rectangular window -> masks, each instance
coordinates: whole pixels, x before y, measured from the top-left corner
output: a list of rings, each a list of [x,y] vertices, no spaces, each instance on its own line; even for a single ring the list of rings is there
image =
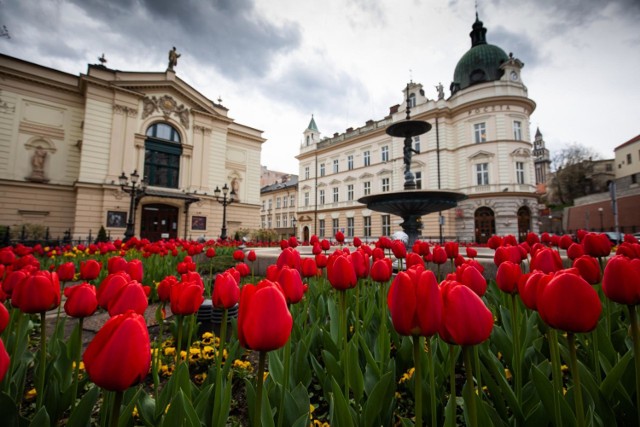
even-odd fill
[[[333,162],[333,173],[338,173],[339,171],[339,161],[338,159],[334,159]]]
[[[348,186],[347,184],[347,200],[349,201],[353,201],[354,197],[354,186],[353,184],[349,184]]]
[[[288,199],[285,195],[285,198],[284,196],[282,200],[283,204],[283,208],[287,208]]]
[[[474,137],[475,143],[479,143],[486,142],[487,139],[486,134],[486,127],[485,123],[477,123],[479,124],[474,124]]]
[[[319,205],[324,205],[325,203],[325,191],[326,190],[322,189],[320,190],[319,191]]]
[[[421,148],[420,136],[418,135],[413,138],[414,145],[414,149],[419,153]]]
[[[278,197],[276,199],[276,209],[279,209],[281,206],[281,199],[282,198]]]
[[[388,178],[382,178],[382,182],[381,189],[382,187],[382,192],[386,192],[390,191],[390,179]]]
[[[390,215],[383,215],[381,216],[382,222],[382,235],[385,236],[390,236],[391,232]]]
[[[514,138],[517,142],[518,141],[522,140],[522,129],[521,122],[519,121],[514,121],[513,124],[513,128]]]
[[[347,162],[348,170],[352,170],[354,167],[353,155],[349,155],[347,158]]]
[[[280,228],[281,226],[281,216],[282,215],[278,214],[276,216],[276,228]]]
[[[415,172],[415,175],[416,189],[422,189],[422,172],[418,171],[419,172]]]
[[[267,219],[267,228],[270,229],[272,228],[272,217],[270,214]]]
[[[320,175],[321,177],[325,176],[325,163],[321,163],[320,166]]]
[[[333,190],[333,202],[336,203],[339,201],[339,189],[338,187],[334,187]]]
[[[287,214],[283,214],[282,217],[282,227],[285,227],[285,229],[288,225],[288,216]]]
[[[626,157],[627,159],[627,164],[631,164],[632,162],[632,156],[629,152]]]
[[[347,230],[346,228],[347,233],[347,237],[354,237],[354,218],[352,217],[348,218],[347,219]]]
[[[516,162],[516,175],[517,183],[520,184],[524,184],[524,162]]]
[[[310,175],[310,171],[309,166],[306,166],[304,169],[304,179],[307,180],[309,179]]]
[[[363,183],[363,194],[366,196],[371,194],[371,183],[368,181]]]
[[[335,235],[339,230],[340,232],[339,225],[339,218],[335,218],[333,219],[332,220],[332,235],[335,236]]]
[[[304,206],[307,207],[309,206],[309,192],[305,192],[304,195]]]
[[[290,198],[290,207],[295,207],[295,195],[291,195]]]
[[[384,162],[388,162],[389,160],[389,147],[387,146],[383,146],[381,149],[381,161]]]
[[[363,153],[363,164],[366,168],[366,166],[370,166],[370,151],[366,151],[364,152]]]
[[[325,235],[325,221],[324,219],[320,219],[319,222],[319,237],[324,237]]]
[[[371,217],[369,216],[365,216],[367,217],[363,217],[364,228],[363,229],[363,235],[366,237],[371,237]]]
[[[272,208],[272,201],[274,200],[270,199],[268,201],[268,210],[270,211]]]
[[[477,185],[487,185],[489,184],[488,173],[488,163],[482,163],[480,164],[476,164]]]
[[[170,188],[179,188],[179,180],[181,149],[177,144],[163,144],[151,142],[147,142],[145,146],[145,160],[144,171],[149,185]]]

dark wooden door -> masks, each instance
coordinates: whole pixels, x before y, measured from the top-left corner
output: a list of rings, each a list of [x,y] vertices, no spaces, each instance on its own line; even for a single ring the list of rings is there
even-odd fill
[[[529,208],[524,206],[519,209],[517,213],[518,221],[518,234],[519,242],[525,241],[527,236],[531,229],[531,214]]]
[[[179,208],[162,204],[150,204],[142,206],[141,227],[140,238],[146,238],[151,241],[155,241],[165,239],[177,238]]]
[[[486,207],[483,207],[476,210],[475,215],[475,227],[476,243],[486,243],[491,236],[495,234],[495,217],[494,213],[491,209]]]

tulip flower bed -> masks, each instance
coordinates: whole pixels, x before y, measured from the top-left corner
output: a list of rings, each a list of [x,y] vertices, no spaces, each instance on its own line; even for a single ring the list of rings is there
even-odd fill
[[[417,241],[409,253],[401,242],[382,238],[373,246],[354,239],[354,247],[342,247],[340,232],[334,245],[311,238],[313,257],[301,257],[296,240],[283,241],[277,263],[268,267],[264,278],[253,275],[256,253],[217,242],[149,242],[135,240],[72,248],[28,248],[19,246],[0,249],[0,412],[3,425],[217,426],[236,425],[297,426],[525,425],[638,425],[640,421],[640,335],[636,307],[640,300],[640,245],[630,236],[615,249],[604,235],[580,232],[577,243],[569,236],[530,235],[519,245],[513,236],[491,237],[492,259],[479,259],[477,249],[448,242],[441,246]],[[223,313],[223,321],[211,331],[198,331],[197,312],[206,297]],[[98,311],[108,318],[85,346],[83,322]],[[225,256],[237,265],[222,272],[213,270],[212,258]],[[486,261],[496,265],[496,277],[485,277]],[[74,325],[73,333],[65,335],[65,325]],[[238,303],[238,318],[229,315]],[[158,308],[149,316],[149,302]]]

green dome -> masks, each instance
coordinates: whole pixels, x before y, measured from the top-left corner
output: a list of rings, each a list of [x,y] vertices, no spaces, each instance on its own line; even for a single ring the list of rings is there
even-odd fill
[[[485,38],[486,30],[476,14],[476,19],[470,36],[472,40],[472,48],[464,54],[456,66],[454,73],[454,78],[450,88],[452,95],[474,84],[498,80],[502,77],[503,71],[499,66],[509,59],[507,55],[501,48],[487,43]]]

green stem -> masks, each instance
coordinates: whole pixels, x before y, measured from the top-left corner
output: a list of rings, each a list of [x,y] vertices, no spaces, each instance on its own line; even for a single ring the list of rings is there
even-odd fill
[[[602,381],[601,373],[601,369],[599,361],[599,349],[597,333],[597,326],[591,333],[592,340],[593,344],[593,353],[595,369],[596,383],[599,387]]]
[[[284,372],[280,404],[278,412],[278,421],[277,426],[281,427],[284,420],[284,403],[289,381],[290,364],[291,342],[290,338],[286,343],[284,349]]]
[[[356,284],[356,292],[355,299],[356,297],[355,318],[355,326],[354,335],[357,337],[359,329],[359,323],[360,323],[359,319],[360,293],[361,283]]]
[[[421,336],[413,336],[413,354],[415,371],[414,372],[414,380],[415,390],[414,394],[415,412],[415,426],[422,426],[422,383],[421,360]]]
[[[386,287],[384,283],[380,283],[379,302],[380,327],[378,340],[379,344],[380,372],[384,372],[384,368],[386,365],[386,358],[384,340],[389,338],[387,330],[387,313],[385,305]]]
[[[557,334],[554,328],[548,328],[548,337],[549,347],[552,369],[552,376],[554,388],[554,407],[555,425],[562,427],[562,420],[560,408],[560,401],[562,394],[562,381],[561,366]]]
[[[344,394],[346,399],[349,400],[349,390],[350,386],[349,381],[349,374],[348,347],[347,324],[347,312],[346,291],[340,291],[341,319],[341,323],[343,347],[343,360],[344,382]]]
[[[44,397],[44,385],[45,381],[46,361],[46,312],[40,312],[41,322],[40,328],[41,326],[40,359],[38,372],[37,397],[37,406],[36,404],[37,411],[42,406]]]
[[[75,407],[76,403],[77,393],[79,380],[80,366],[80,361],[82,349],[82,342],[83,322],[84,318],[80,317],[78,321],[78,335],[77,350],[75,356],[75,365],[73,381],[72,396],[71,413]]]
[[[9,343],[6,348],[8,355],[17,354],[22,354],[17,351],[21,348],[19,340],[28,339],[22,331],[26,316],[17,308],[12,308],[9,325],[5,330],[5,343]],[[17,362],[15,357],[10,357],[9,366],[4,379],[4,391],[8,394],[10,394],[11,379],[13,378],[13,370]],[[13,330],[13,323],[16,317],[18,318],[17,322],[16,332],[12,340],[9,340],[9,332]]]
[[[468,394],[467,393],[468,401],[465,403],[467,404],[469,420],[471,427],[477,427],[477,412],[475,394],[475,388],[473,374],[472,370],[471,355],[471,350],[469,346],[463,346],[463,352],[465,371],[467,384]]]
[[[263,388],[263,382],[265,363],[267,352],[260,351],[259,356],[259,360],[257,376],[257,383],[256,402],[254,416],[254,427],[261,427],[261,411]]]
[[[220,372],[222,365],[222,359],[224,356],[224,352],[226,341],[227,330],[228,314],[228,310],[224,308],[220,332],[220,342],[218,350],[218,356],[216,359],[217,367],[218,373],[217,371],[216,381],[218,380],[218,376]]]
[[[474,364],[476,371],[476,380],[479,397],[483,395],[482,386],[481,370],[478,345],[474,346],[473,347]]]
[[[576,412],[577,422],[577,427],[584,427],[585,423],[582,394],[578,365],[575,342],[575,337],[574,333],[569,332],[567,337],[570,353],[571,372],[574,385],[574,396]]]
[[[453,344],[449,344],[450,368],[450,399],[451,403],[449,409],[450,411],[449,418],[454,424],[456,417],[456,393],[455,366],[456,362],[455,353],[455,348]]]
[[[519,404],[522,404],[522,381],[521,366],[522,364],[520,358],[521,354],[520,345],[518,314],[516,294],[512,292],[511,297],[511,303],[510,307],[511,311],[511,326],[513,342],[513,350],[512,365],[515,387],[515,393]]]
[[[178,334],[176,346],[176,357],[177,357],[175,365],[176,365],[176,371],[181,361],[182,338],[183,330],[183,316],[178,314],[176,320],[178,324]]]
[[[426,347],[428,360],[429,370],[430,395],[431,411],[431,426],[433,427],[437,426],[437,407],[435,391],[435,377],[433,356],[431,344],[431,338],[426,338]]]
[[[118,425],[120,414],[120,408],[122,403],[123,397],[123,392],[119,391],[115,393],[110,420],[110,427],[117,427]]]
[[[635,305],[628,305],[629,314],[630,314],[631,329],[633,342],[634,352],[635,371],[636,379],[636,399],[637,403],[636,405],[638,413],[638,420],[640,420],[640,332],[638,323],[638,319]]]

